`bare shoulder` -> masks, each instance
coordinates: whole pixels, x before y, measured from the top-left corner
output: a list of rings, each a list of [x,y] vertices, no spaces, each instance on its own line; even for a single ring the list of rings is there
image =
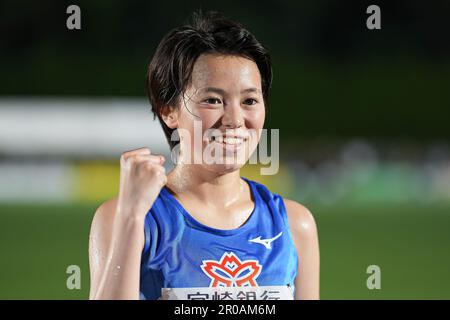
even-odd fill
[[[117,203],[117,197],[115,197],[104,201],[96,210],[91,224],[90,237],[106,237],[108,238],[112,230],[112,226],[114,219]]]
[[[308,208],[297,202],[289,199],[284,199],[291,233],[297,251],[298,259],[303,263],[299,263],[295,283],[296,288],[295,295],[295,300],[303,300],[320,299],[320,257],[319,242],[316,225],[314,217]]]
[[[116,210],[117,204],[117,197],[116,197],[109,199],[100,204],[98,208],[96,209],[95,214],[93,219],[93,223],[104,222],[105,220],[109,220],[113,218]]]
[[[117,204],[117,197],[115,197],[103,202],[96,210],[91,225],[89,239],[89,260],[91,280],[90,299],[94,297],[96,291],[100,280],[100,276],[105,264],[111,238],[115,213]]]
[[[317,229],[315,219],[313,215],[308,208],[301,204],[293,200],[288,199],[284,197],[284,201],[288,217],[291,232],[298,236],[302,238],[309,237],[315,237],[317,233]]]
[[[112,198],[102,203],[96,210],[91,224],[89,239],[89,250],[91,266],[91,271],[93,266],[99,266],[101,262],[101,257],[105,257],[108,248],[112,233],[113,225],[117,202],[117,198]]]

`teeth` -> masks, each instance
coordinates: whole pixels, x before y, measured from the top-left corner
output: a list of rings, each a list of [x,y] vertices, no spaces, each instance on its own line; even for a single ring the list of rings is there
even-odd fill
[[[214,141],[219,143],[232,144],[239,144],[243,142],[245,140],[242,138],[236,137],[238,138],[228,137],[224,138],[221,136],[212,136],[210,140],[210,141]]]
[[[242,143],[242,138],[225,138],[224,141],[227,144],[237,144]]]

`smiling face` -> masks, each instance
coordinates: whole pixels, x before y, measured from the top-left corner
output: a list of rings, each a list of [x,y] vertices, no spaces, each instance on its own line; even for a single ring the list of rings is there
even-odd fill
[[[221,173],[230,172],[242,167],[256,148],[260,138],[265,118],[265,108],[261,85],[261,75],[255,62],[243,57],[230,55],[208,54],[203,54],[196,61],[193,68],[190,84],[181,98],[180,106],[172,111],[171,116],[164,118],[167,125],[172,128],[177,128],[181,139],[180,145],[183,162],[194,163],[194,159],[202,159],[200,165],[206,169]],[[215,163],[210,162],[211,156]]]

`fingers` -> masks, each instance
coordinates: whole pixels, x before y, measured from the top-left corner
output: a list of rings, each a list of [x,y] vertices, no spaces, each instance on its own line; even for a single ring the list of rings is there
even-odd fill
[[[165,159],[162,155],[135,155],[131,157],[128,159],[132,158],[136,161],[141,162],[149,162],[161,165],[164,163]]]
[[[128,155],[143,154],[151,154],[151,150],[147,147],[144,147],[140,148],[124,152],[123,155],[128,156]]]
[[[146,147],[142,148],[141,148],[125,152],[121,154],[120,161],[121,165],[124,165],[129,162],[139,161],[149,161],[157,164],[161,164],[162,165],[164,163],[165,159],[162,155],[152,155],[150,149]],[[130,159],[134,159],[132,160],[130,161]]]

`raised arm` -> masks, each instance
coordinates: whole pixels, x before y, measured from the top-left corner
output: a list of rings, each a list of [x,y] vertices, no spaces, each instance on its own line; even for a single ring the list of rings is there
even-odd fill
[[[91,227],[89,243],[89,258],[91,278],[90,299],[139,299],[139,288],[141,256],[144,245],[144,223],[146,214],[153,204],[161,189],[168,182],[163,165],[164,158],[158,155],[151,155],[149,148],[142,148],[124,153],[121,157],[120,188],[118,197],[105,202],[96,211]]]

